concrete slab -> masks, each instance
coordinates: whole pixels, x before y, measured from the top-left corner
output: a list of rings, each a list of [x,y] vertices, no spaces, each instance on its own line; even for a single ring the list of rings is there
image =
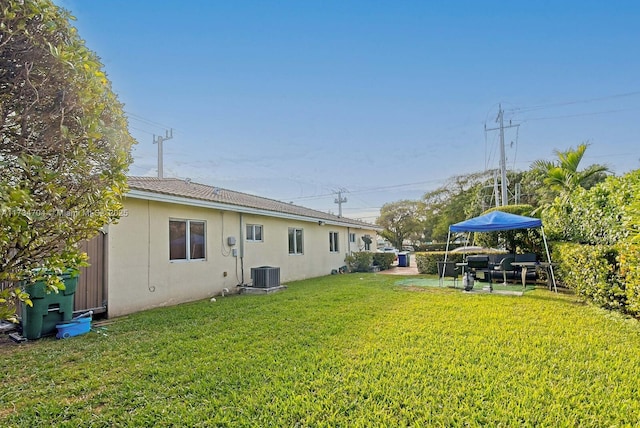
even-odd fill
[[[287,285],[280,285],[280,286],[264,288],[260,287],[245,286],[237,287],[240,289],[239,294],[265,294],[279,292],[287,289]]]

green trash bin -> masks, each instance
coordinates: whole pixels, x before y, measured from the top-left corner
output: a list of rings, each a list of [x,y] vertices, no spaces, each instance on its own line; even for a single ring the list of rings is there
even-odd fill
[[[22,332],[23,336],[30,340],[56,334],[57,330],[55,325],[72,320],[73,314],[74,298],[78,280],[77,275],[73,276],[69,273],[65,273],[60,276],[66,288],[57,293],[53,292],[47,292],[46,282],[40,281],[24,286],[25,291],[29,293],[33,306],[29,306],[23,303],[22,308]]]

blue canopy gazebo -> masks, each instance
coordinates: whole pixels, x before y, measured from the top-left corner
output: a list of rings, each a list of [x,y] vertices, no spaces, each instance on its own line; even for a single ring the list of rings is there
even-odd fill
[[[548,262],[550,275],[553,283],[554,289],[557,293],[556,283],[547,242],[541,219],[507,213],[502,211],[493,211],[486,214],[454,224],[449,227],[445,256],[445,263],[447,260],[451,232],[488,232],[536,228],[540,228],[542,235]]]

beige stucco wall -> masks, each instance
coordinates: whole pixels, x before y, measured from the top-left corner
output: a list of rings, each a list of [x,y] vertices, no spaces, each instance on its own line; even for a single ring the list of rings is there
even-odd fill
[[[220,295],[225,287],[232,293],[237,291],[237,284],[251,284],[251,267],[274,266],[280,267],[281,283],[330,274],[331,270],[344,265],[344,260],[348,251],[358,251],[362,245],[361,235],[370,234],[375,241],[375,231],[328,225],[320,225],[316,222],[283,219],[252,214],[245,214],[169,203],[127,198],[125,202],[126,215],[121,218],[118,224],[110,226],[107,233],[109,255],[108,270],[108,315],[112,317],[160,306],[170,305]],[[169,261],[169,223],[170,219],[204,220],[206,224],[206,259],[191,261]],[[288,254],[288,230],[291,226],[303,229],[304,255],[292,255]],[[258,224],[263,226],[263,242],[250,242],[245,239],[245,224]],[[333,253],[329,251],[329,232],[339,232],[339,252]],[[348,238],[349,231],[356,234],[356,242],[349,245]],[[232,247],[226,244],[229,236],[236,238],[236,245]],[[234,256],[234,248],[238,256]]]

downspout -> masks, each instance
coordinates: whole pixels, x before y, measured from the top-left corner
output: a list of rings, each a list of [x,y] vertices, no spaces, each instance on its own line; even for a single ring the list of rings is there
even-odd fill
[[[240,223],[239,228],[240,226],[239,237],[239,252],[238,257],[240,258],[241,280],[239,285],[243,286],[245,284],[244,275],[244,249],[245,243],[243,231],[244,231],[243,213],[240,213]]]
[[[147,287],[149,292],[155,292],[155,287],[151,285],[151,235],[150,212],[150,202],[151,201],[147,200]]]

